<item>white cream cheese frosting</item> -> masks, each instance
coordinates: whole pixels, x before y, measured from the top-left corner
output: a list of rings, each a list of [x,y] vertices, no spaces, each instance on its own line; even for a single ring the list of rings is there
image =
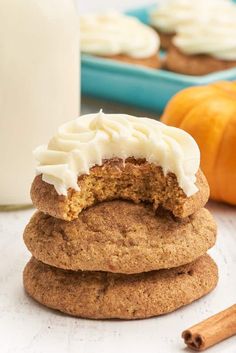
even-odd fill
[[[195,184],[196,180],[195,175],[199,168],[200,160],[200,154],[199,149],[194,139],[187,133],[180,129],[168,126],[158,121],[146,118],[138,118],[133,116],[121,114],[104,114],[101,110],[99,113],[86,115],[80,117],[61,126],[54,137],[50,140],[48,146],[39,146],[34,152],[35,157],[38,162],[36,173],[41,174],[44,181],[54,186],[58,194],[63,195],[67,195],[67,190],[71,188],[79,191],[79,186],[77,180],[80,175],[89,174],[90,168],[96,165],[101,165],[105,159],[120,158],[124,160],[129,157],[140,158],[144,158],[149,162],[162,167],[164,174],[171,172],[175,174],[179,184],[187,196],[190,196],[198,191]]]
[[[203,17],[194,21],[190,24],[178,26],[177,34],[173,39],[174,45],[180,49],[184,53],[189,55],[206,54],[221,60],[236,60],[236,5],[223,11],[222,10],[221,14],[215,15],[210,18]]]
[[[221,14],[220,13],[226,9],[231,8],[234,6],[230,0],[167,0],[163,1],[160,1],[158,6],[150,12],[150,22],[152,26],[160,30],[161,32],[174,34],[177,30],[177,27],[184,24],[191,24],[192,21],[197,18],[201,19],[203,17],[208,18],[217,13]]]
[[[146,58],[157,54],[160,43],[158,35],[153,29],[137,20],[139,19],[114,12],[108,12],[103,14],[92,14],[82,15],[80,18],[80,44],[82,52],[94,55],[107,56],[112,56],[122,54],[135,58]]]
[[[177,25],[190,21],[193,15],[191,12],[192,6],[192,0],[170,0],[168,1],[162,2],[154,9],[150,13],[150,22],[152,26],[160,30],[165,33],[175,33]]]

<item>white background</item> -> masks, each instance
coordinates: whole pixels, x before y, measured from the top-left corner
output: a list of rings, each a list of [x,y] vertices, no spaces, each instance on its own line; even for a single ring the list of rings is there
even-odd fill
[[[150,4],[155,3],[155,1],[135,0],[122,0],[124,1],[116,0],[76,0],[79,10],[83,12],[94,11],[99,11],[103,9],[109,9],[122,10],[129,9],[133,7],[145,6],[146,4]]]

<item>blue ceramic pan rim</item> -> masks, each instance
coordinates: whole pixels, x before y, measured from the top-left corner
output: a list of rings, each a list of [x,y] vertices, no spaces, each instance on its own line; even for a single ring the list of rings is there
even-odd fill
[[[106,58],[102,58],[86,54],[82,54],[82,65],[86,65],[88,67],[94,68],[108,72],[116,72],[116,74],[127,74],[131,76],[146,78],[153,80],[158,80],[158,78],[164,79],[167,81],[171,81],[184,83],[192,85],[203,85],[212,82],[223,80],[231,79],[231,81],[234,76],[236,79],[236,68],[228,69],[201,76],[193,76],[180,74],[164,70],[159,70],[138,66],[132,65]]]

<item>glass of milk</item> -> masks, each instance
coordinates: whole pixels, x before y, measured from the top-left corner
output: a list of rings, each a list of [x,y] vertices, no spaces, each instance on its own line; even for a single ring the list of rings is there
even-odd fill
[[[15,208],[31,204],[29,189],[34,176],[35,167],[32,154],[32,150],[38,145],[47,142],[51,135],[55,133],[57,126],[66,121],[77,117],[79,112],[80,96],[79,76],[80,72],[79,51],[79,34],[78,17],[73,0],[0,0],[0,142],[0,209]]]

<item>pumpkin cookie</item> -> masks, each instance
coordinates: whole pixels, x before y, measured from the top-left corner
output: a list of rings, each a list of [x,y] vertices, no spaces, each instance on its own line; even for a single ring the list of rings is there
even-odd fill
[[[126,275],[114,274],[103,272],[79,272],[67,271],[51,267],[40,262],[32,258],[25,268],[23,278],[25,288],[29,295],[42,304],[51,308],[59,310],[70,315],[87,318],[100,319],[120,318],[121,319],[137,319],[146,318],[163,314],[173,311],[205,295],[212,290],[216,286],[218,278],[217,267],[213,260],[207,254],[192,263],[175,269],[155,271],[142,274],[132,275]]]
[[[160,40],[158,35],[155,30],[146,25],[134,17],[114,12],[106,12],[102,14],[85,14],[80,17],[80,45],[82,53],[100,57],[105,57],[113,60],[117,60],[125,63],[144,66],[152,68],[159,68],[161,64],[159,53]]]
[[[175,36],[177,28],[181,23],[192,19],[194,12],[193,7],[193,1],[188,1],[183,2],[183,0],[171,0],[163,2],[154,8],[152,8],[149,14],[149,20],[150,24],[157,32],[159,36],[160,40],[160,44],[162,49],[168,50],[171,45],[173,37]]]
[[[57,219],[37,211],[24,231],[24,241],[29,250],[35,258],[45,263],[59,268],[72,270],[103,271],[131,274],[179,266],[193,261],[204,253],[215,244],[216,226],[211,214],[203,208],[185,219],[177,219],[168,212],[160,209],[155,215],[150,205],[132,203],[125,201],[112,201],[99,204],[83,211],[76,220],[69,222]]]
[[[172,45],[171,46],[165,59],[164,68],[170,71],[188,75],[197,75],[195,76],[204,75],[218,71],[226,70],[231,68],[236,67],[236,60],[220,60],[212,56],[203,54],[187,55],[179,50],[176,46]]]
[[[203,75],[214,72],[228,69],[236,67],[236,28],[235,24],[236,12],[236,7],[234,3],[230,2],[217,2],[219,7],[214,9],[208,13],[206,18],[197,17],[192,21],[178,27],[177,34],[172,41],[173,45],[168,52],[165,63],[165,67],[170,70],[184,74],[193,75]]]
[[[70,221],[77,218],[82,210],[99,202],[110,200],[119,199],[130,200],[137,204],[142,201],[152,203],[155,210],[161,205],[168,210],[171,210],[175,216],[182,218],[192,214],[205,205],[209,196],[209,188],[206,180],[201,170],[198,171],[196,185],[199,191],[188,198],[178,184],[176,177],[173,173],[169,173],[165,176],[161,168],[144,160],[137,160],[130,158],[124,162],[119,159],[113,159],[106,161],[100,166],[96,166],[90,169],[90,173],[80,176],[77,182],[81,191],[76,191],[72,189],[68,190],[67,196],[59,195],[53,186],[42,180],[42,175],[37,176],[32,183],[31,192],[31,196],[34,206],[41,211],[49,214],[54,217]]]
[[[189,47],[193,50],[204,48],[209,51],[213,50],[220,53],[221,49],[227,52],[230,49],[235,45],[235,29],[234,25],[235,21],[235,5],[232,1],[198,0],[164,0],[155,7],[151,9],[149,16],[149,21],[152,27],[155,28],[160,37],[161,47],[165,49],[169,49],[173,41],[174,36],[179,33],[181,27],[187,27],[183,34],[188,40]],[[198,26],[193,27],[193,22],[198,22]],[[197,39],[195,39],[197,34]]]
[[[207,182],[200,169],[200,152],[198,146],[191,136],[182,130],[168,126],[158,121],[121,114],[104,114],[101,110],[99,113],[86,115],[67,123],[59,128],[57,134],[52,138],[47,146],[41,146],[34,152],[39,164],[36,171],[38,175],[33,182],[31,190],[32,200],[36,208],[55,217],[69,221],[76,219],[82,210],[99,202],[116,199],[125,199],[138,203],[143,201],[152,203],[155,209],[160,206],[173,212],[175,216],[182,218],[192,214],[199,209],[204,206],[209,196],[209,190]]]

